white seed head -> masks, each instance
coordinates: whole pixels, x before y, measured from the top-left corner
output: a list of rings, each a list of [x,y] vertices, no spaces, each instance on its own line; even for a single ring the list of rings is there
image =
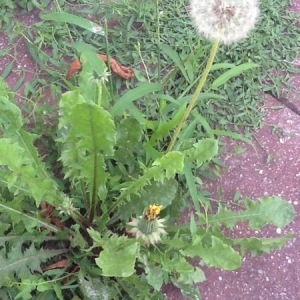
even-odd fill
[[[259,8],[257,0],[190,0],[190,5],[191,9],[190,13],[199,34],[210,40],[218,40],[224,44],[230,44],[239,40],[247,37],[248,34],[255,26],[256,21],[259,14]]]

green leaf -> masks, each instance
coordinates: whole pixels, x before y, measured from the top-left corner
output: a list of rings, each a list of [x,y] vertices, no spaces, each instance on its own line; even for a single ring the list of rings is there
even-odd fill
[[[202,269],[198,268],[192,268],[194,269],[190,272],[185,273],[185,272],[180,273],[179,277],[177,281],[182,282],[182,283],[191,285],[193,284],[202,282],[206,280],[205,275]]]
[[[211,267],[215,267],[220,268],[224,270],[233,270],[239,268],[241,264],[241,258],[238,252],[237,253],[234,249],[217,237],[211,235],[211,247],[203,246],[200,239],[195,243],[180,252],[182,255],[192,257],[192,258],[197,257],[201,258],[203,262],[207,265]]]
[[[0,178],[1,182],[7,182],[9,188],[14,192],[22,193],[34,198],[38,206],[43,199],[47,198],[48,203],[53,204],[58,202],[61,198],[57,188],[56,182],[52,178],[47,172],[44,164],[39,157],[38,150],[34,147],[34,143],[36,136],[25,131],[22,127],[24,123],[20,110],[16,105],[12,103],[8,92],[6,91],[8,97],[0,96],[0,127],[2,130],[4,138],[0,139],[0,164],[6,167],[6,172],[1,172],[5,177]],[[20,187],[18,190],[14,189],[14,185]],[[35,184],[39,181],[39,185]]]
[[[185,77],[186,81],[190,83],[190,82],[194,79],[189,77],[184,64],[177,52],[172,49],[169,45],[161,43],[160,46],[162,53],[163,53],[169,57],[174,63],[177,68],[179,68],[179,69],[184,77]]]
[[[3,71],[1,76],[2,76],[3,79],[6,79],[9,75],[11,72],[13,67],[13,63],[11,63],[7,65]]]
[[[131,117],[129,117],[122,120],[116,124],[117,128],[117,142],[116,140],[117,148],[114,156],[118,163],[126,164],[132,168],[137,165],[137,158],[142,150],[140,146],[142,138],[143,131],[142,127],[138,121]]]
[[[103,272],[103,276],[123,277],[127,277],[131,275],[135,272],[134,266],[138,254],[139,248],[139,242],[130,242],[122,237],[120,238],[113,238],[106,241],[101,252],[99,257],[95,259],[97,265],[101,268]]]
[[[63,148],[61,158],[66,170],[66,177],[70,177],[72,181],[84,178],[88,183],[90,192],[93,193],[94,198],[97,192],[103,199],[106,195],[106,181],[108,176],[105,171],[105,166],[104,157],[113,155],[116,138],[115,125],[109,113],[91,101],[86,101],[77,91],[64,94],[61,100],[61,115],[59,127],[61,128],[61,137],[59,141],[63,143]]]
[[[231,68],[235,67],[235,65],[230,63],[216,63],[215,65],[214,63],[211,69],[211,71],[213,71],[221,69],[233,69]]]
[[[41,20],[46,20],[53,21],[61,23],[67,23],[71,24],[76,25],[82,28],[90,31],[97,34],[104,35],[104,31],[102,27],[95,23],[86,19],[69,13],[61,12],[51,12],[49,13],[41,16]]]
[[[96,105],[89,103],[84,103],[76,106],[70,114],[69,119],[71,128],[70,129],[70,136],[77,136],[78,140],[78,147],[87,151],[91,151],[94,155],[99,151],[106,155],[113,155],[114,151],[115,139],[116,141],[115,132],[115,128],[114,123],[109,114],[102,108]]]
[[[241,74],[244,71],[252,68],[259,67],[259,65],[252,63],[245,63],[238,66],[236,66],[227,71],[217,78],[212,84],[212,88],[216,89],[225,83],[232,78],[237,76]]]
[[[200,292],[198,288],[190,285],[191,284],[184,284],[180,282],[176,282],[175,280],[171,282],[178,288],[184,297],[187,297],[187,299],[196,300],[201,300],[202,298]]]
[[[197,226],[195,221],[194,214],[191,214],[190,219],[190,231],[191,235],[194,235],[195,234],[197,230]]]
[[[56,183],[48,175],[45,171],[41,162],[34,160],[38,157],[31,156],[32,152],[26,146],[33,147],[29,140],[26,140],[27,137],[25,132],[21,132],[20,137],[25,137],[25,139],[21,141],[24,142],[23,147],[17,143],[12,141],[11,139],[5,138],[0,139],[0,165],[7,167],[6,172],[0,172],[0,175],[4,175],[6,177],[0,179],[2,183],[6,182],[8,187],[12,192],[29,196],[35,198],[37,207],[43,199],[47,198],[48,203],[57,204],[57,200],[60,199],[57,190]]]
[[[160,168],[165,170],[165,177],[168,179],[172,178],[177,174],[179,174],[183,172],[184,164],[184,156],[181,152],[177,151],[174,151],[170,152],[158,159],[153,162],[153,166],[159,166]],[[158,177],[156,178],[160,177],[162,176],[156,176]]]
[[[93,300],[106,300],[116,299],[118,294],[118,290],[111,280],[108,279],[104,277],[99,278],[95,278],[88,276],[83,276],[81,273],[79,277],[80,279],[80,286],[81,290],[86,298],[84,299]]]
[[[245,209],[240,211],[232,211],[221,205],[219,206],[217,214],[209,216],[209,222],[221,224],[231,228],[239,221],[248,221],[250,228],[255,229],[259,229],[264,226],[270,224],[274,225],[281,228],[289,224],[294,219],[295,213],[292,205],[287,202],[279,197],[263,197],[255,201],[248,199],[245,200]]]
[[[115,201],[106,213],[101,216],[104,217],[108,214],[114,211],[120,204],[126,200],[129,201],[132,195],[140,195],[140,191],[142,190],[154,180],[163,183],[166,179],[170,179],[174,177],[178,173],[182,173],[183,167],[184,155],[180,152],[174,151],[166,154],[160,158],[154,161],[151,167],[147,168],[141,164],[141,165],[144,170],[144,174],[133,180],[122,184],[121,189],[121,194],[117,197]]]
[[[154,181],[152,182],[142,190],[138,196],[132,197],[132,201],[126,203],[120,208],[120,212],[123,218],[128,219],[133,215],[137,216],[142,215],[146,207],[150,205],[155,203],[163,206],[163,209],[171,205],[176,195],[178,188],[178,182],[174,179],[170,179],[168,180],[164,180],[164,182],[158,182]]]
[[[292,235],[287,235],[283,236],[274,238],[262,238],[252,237],[248,238],[234,239],[233,242],[235,245],[240,246],[242,253],[244,253],[248,251],[251,251],[252,255],[255,256],[259,254],[268,253],[272,250],[276,249],[280,249],[288,240],[292,238]]]
[[[150,141],[153,146],[156,143],[154,142],[170,133],[171,130],[176,127],[182,118],[183,115],[186,109],[186,105],[182,105],[177,111],[174,117],[172,117],[169,121],[159,124],[158,128],[156,129],[151,137]]]
[[[267,224],[272,224],[276,226],[281,228],[287,225],[293,221],[295,214],[293,206],[286,201],[278,197],[263,197],[258,199],[258,203],[249,199],[246,200],[246,209],[245,216],[249,215],[249,224],[250,228],[254,229],[258,229]]]
[[[110,113],[114,116],[120,115],[125,112],[128,108],[128,107],[133,101],[138,100],[147,95],[161,90],[162,89],[162,85],[158,83],[143,83],[136,88],[132,90],[127,91],[124,95],[119,98],[114,106],[111,108]]]
[[[209,139],[205,139],[198,141],[195,145],[194,143],[193,148],[184,151],[184,153],[190,162],[194,162],[194,160],[197,164],[197,166],[201,166],[204,162],[209,161],[218,153],[218,141],[214,139],[208,138]]]
[[[184,174],[185,178],[188,188],[190,194],[194,205],[195,210],[198,212],[200,211],[200,203],[203,204],[203,198],[201,198],[198,192],[197,187],[196,176],[194,176],[191,163],[187,162],[186,161],[184,168]]]
[[[245,142],[252,146],[253,145],[251,140],[242,135],[238,133],[226,130],[219,130],[215,129],[210,131],[211,134],[219,136],[226,136],[236,140],[240,140]]]
[[[53,232],[58,232],[58,230],[54,225],[48,224],[45,220],[41,220],[37,217],[36,216],[32,216],[28,213],[25,213],[16,209],[12,207],[11,203],[0,203],[0,211],[5,211],[6,213],[7,214],[12,216],[12,220],[17,223],[17,220],[20,219],[26,224],[31,225],[31,226],[38,225],[39,227],[43,227],[48,229]],[[1,236],[0,239],[1,241]]]
[[[25,279],[29,276],[34,272],[41,272],[40,264],[50,258],[54,256],[60,255],[66,252],[66,249],[54,250],[40,250],[35,248],[32,243],[31,246],[23,252],[20,245],[13,246],[11,250],[7,254],[2,250],[0,253],[0,270],[1,274],[0,279],[0,285],[1,285],[10,280],[14,280],[14,276],[16,275],[18,279]]]
[[[146,279],[149,285],[151,285],[156,291],[160,291],[161,288],[164,282],[164,274],[161,267],[150,264],[149,263],[145,258],[143,261],[145,265]]]

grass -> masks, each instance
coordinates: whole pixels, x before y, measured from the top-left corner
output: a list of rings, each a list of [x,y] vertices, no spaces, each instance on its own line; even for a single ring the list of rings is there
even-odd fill
[[[198,38],[188,15],[188,1],[184,0],[158,2],[140,1],[125,0],[109,1],[76,1],[68,2],[63,0],[52,3],[48,1],[40,1],[37,9],[44,11],[49,4],[58,11],[64,11],[88,18],[105,27],[105,21],[109,24],[107,31],[108,45],[104,36],[82,29],[76,26],[59,23],[40,22],[27,28],[19,23],[13,24],[4,18],[4,28],[12,33],[9,47],[14,54],[14,43],[21,34],[26,38],[29,51],[43,72],[49,76],[46,82],[38,75],[26,85],[24,97],[30,100],[28,104],[38,102],[46,86],[50,85],[55,98],[59,97],[61,91],[67,88],[63,81],[67,67],[66,60],[75,57],[73,41],[81,40],[95,47],[98,52],[108,52],[124,65],[134,68],[140,80],[163,83],[169,94],[176,99],[184,94],[193,92],[196,80],[193,75],[201,72],[210,44]],[[288,72],[299,72],[291,64],[297,53],[300,37],[300,29],[295,26],[297,17],[286,10],[290,1],[265,1],[261,2],[261,16],[255,31],[251,35],[249,39],[230,47],[221,47],[217,56],[216,62],[236,63],[253,62],[259,64],[260,68],[253,69],[228,82],[221,91],[218,99],[208,98],[199,103],[198,110],[211,126],[218,128],[251,129],[258,128],[261,124],[263,113],[261,105],[263,101],[262,91],[270,91],[275,95],[279,95],[281,88],[289,85]],[[24,1],[20,1],[18,5],[24,10],[32,10],[35,6]],[[147,114],[153,115],[157,114],[157,102],[147,107]],[[113,88],[121,94],[124,89],[121,80],[117,79]],[[6,5],[3,9],[11,14],[11,7],[17,6],[8,0]],[[221,74],[224,70],[216,70],[210,77],[211,81]],[[132,88],[136,83],[126,81],[126,88]],[[20,73],[20,82],[15,86],[16,90],[23,82]],[[6,68],[3,74],[15,71]],[[0,54],[7,55],[4,49]],[[156,16],[158,12],[159,23]]]

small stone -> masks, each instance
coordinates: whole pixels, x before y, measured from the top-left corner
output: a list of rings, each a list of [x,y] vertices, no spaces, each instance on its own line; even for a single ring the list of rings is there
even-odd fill
[[[263,170],[259,170],[259,174],[263,174]]]
[[[222,277],[220,275],[219,277],[219,281],[222,281]]]
[[[282,232],[281,228],[277,228],[276,231],[277,234],[281,234]]]
[[[294,201],[293,203],[294,205],[298,205],[298,201]]]

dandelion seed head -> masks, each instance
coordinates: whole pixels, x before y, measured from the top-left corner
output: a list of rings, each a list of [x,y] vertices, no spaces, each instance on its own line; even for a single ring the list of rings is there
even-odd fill
[[[255,26],[256,21],[259,14],[259,9],[257,0],[190,0],[190,5],[191,9],[190,13],[199,34],[210,40],[218,40],[224,44],[230,44],[239,40],[247,37],[249,33]]]

